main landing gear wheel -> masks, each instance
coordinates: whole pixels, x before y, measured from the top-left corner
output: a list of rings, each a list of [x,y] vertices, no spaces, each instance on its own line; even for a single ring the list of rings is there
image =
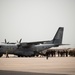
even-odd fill
[[[4,54],[0,54],[0,57],[4,56],[2,55]]]

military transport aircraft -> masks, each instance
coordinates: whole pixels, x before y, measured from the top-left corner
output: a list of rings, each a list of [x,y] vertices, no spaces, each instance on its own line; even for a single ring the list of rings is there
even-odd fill
[[[5,43],[1,44],[0,47],[0,57],[4,55],[2,54],[7,54],[5,55],[12,54],[17,55],[19,57],[24,57],[22,56],[28,57],[37,56],[35,55],[40,54],[41,51],[48,49],[52,47],[58,47],[59,45],[63,45],[62,42],[63,34],[64,28],[63,27],[59,27],[53,39],[52,40],[44,41],[28,42],[21,42],[22,39],[19,39],[21,40],[17,43],[8,43],[10,42],[7,43],[5,39]]]

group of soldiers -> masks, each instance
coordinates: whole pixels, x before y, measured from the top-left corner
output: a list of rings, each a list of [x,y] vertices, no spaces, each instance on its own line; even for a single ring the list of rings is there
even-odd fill
[[[59,58],[60,57],[66,57],[64,56],[68,57],[69,53],[66,49],[66,52],[65,50],[61,51],[57,50],[59,51],[52,50],[48,50],[46,53],[46,57],[48,60],[48,57],[56,57],[57,54]]]

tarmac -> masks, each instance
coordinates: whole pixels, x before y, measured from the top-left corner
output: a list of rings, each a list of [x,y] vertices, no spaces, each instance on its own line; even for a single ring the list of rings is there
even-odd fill
[[[49,57],[48,61],[46,58],[47,57],[29,57],[31,58],[27,57],[28,58],[24,57],[22,58],[21,56],[20,58],[11,56],[10,58],[1,57],[0,60],[0,75],[75,75],[75,57]]]

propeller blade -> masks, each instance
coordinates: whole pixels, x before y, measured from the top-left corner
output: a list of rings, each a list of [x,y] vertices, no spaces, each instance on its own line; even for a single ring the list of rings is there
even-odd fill
[[[19,43],[21,43],[22,39],[20,39]]]
[[[5,43],[7,43],[6,39],[5,38]]]

